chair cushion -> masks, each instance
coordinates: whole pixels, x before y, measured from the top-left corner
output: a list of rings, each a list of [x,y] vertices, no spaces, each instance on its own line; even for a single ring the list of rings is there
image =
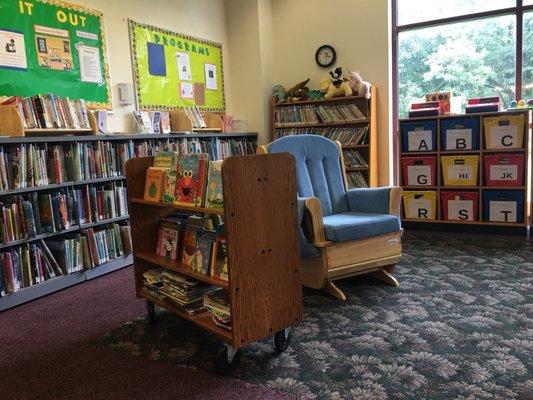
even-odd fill
[[[287,152],[291,153],[295,159],[298,197],[315,197],[320,198],[323,215],[328,215],[348,211],[348,203],[346,198],[342,172],[340,162],[340,153],[335,142],[319,135],[295,135],[284,137],[276,140],[269,145],[268,151],[272,153]]]
[[[344,212],[323,217],[323,222],[326,239],[335,242],[340,242],[376,236],[396,232],[400,230],[400,221],[398,217],[394,215],[386,214],[360,213],[352,212]]]

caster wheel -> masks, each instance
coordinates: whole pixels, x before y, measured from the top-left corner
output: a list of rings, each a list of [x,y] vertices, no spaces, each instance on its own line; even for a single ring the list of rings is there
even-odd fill
[[[148,301],[146,302],[147,310],[147,319],[150,325],[156,325],[157,323],[157,319],[155,307],[154,303]]]
[[[229,349],[225,346],[219,353],[216,358],[215,362],[215,366],[217,370],[221,375],[225,375],[233,371],[238,367],[240,360],[242,354],[240,350]],[[231,357],[231,353],[233,353],[233,357]]]
[[[283,330],[275,333],[274,340],[275,347],[276,349],[279,353],[283,352],[287,349],[290,344],[290,343],[292,336],[292,330],[291,328],[287,328]]]

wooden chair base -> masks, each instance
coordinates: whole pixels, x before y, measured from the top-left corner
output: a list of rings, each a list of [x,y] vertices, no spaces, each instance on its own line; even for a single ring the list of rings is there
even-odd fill
[[[369,275],[373,277],[382,281],[388,285],[395,287],[397,287],[399,284],[398,280],[388,271],[385,268],[380,270],[369,273]]]
[[[345,295],[339,287],[331,280],[327,280],[325,284],[324,289],[334,297],[342,301],[343,301],[347,300]]]

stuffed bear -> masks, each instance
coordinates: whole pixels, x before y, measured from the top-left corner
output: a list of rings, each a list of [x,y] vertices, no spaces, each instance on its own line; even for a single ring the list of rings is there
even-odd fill
[[[351,88],[354,94],[358,96],[363,96],[367,99],[370,99],[371,95],[370,89],[372,85],[368,82],[364,81],[363,80],[359,72],[360,71],[352,71],[349,76],[349,80]]]
[[[352,95],[352,89],[349,81],[344,78],[341,78],[342,74],[342,67],[338,67],[334,70],[329,72],[331,78],[323,78],[320,84],[320,89],[323,94],[324,92],[324,98],[327,99],[335,97],[345,96],[347,97]]]

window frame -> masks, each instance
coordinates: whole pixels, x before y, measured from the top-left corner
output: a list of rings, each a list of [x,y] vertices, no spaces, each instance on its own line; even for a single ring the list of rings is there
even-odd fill
[[[506,15],[514,15],[516,20],[515,27],[515,100],[520,100],[523,92],[522,82],[523,58],[523,24],[524,12],[533,11],[533,4],[529,5],[523,5],[523,0],[516,0],[516,6],[460,15],[438,19],[422,21],[408,24],[398,25],[398,0],[391,0],[391,33],[392,55],[391,59],[392,63],[392,100],[393,122],[394,185],[398,184],[399,159],[398,154],[398,116],[399,106],[398,55],[398,37],[399,33],[412,30],[430,27],[447,25],[453,23],[470,21]]]

